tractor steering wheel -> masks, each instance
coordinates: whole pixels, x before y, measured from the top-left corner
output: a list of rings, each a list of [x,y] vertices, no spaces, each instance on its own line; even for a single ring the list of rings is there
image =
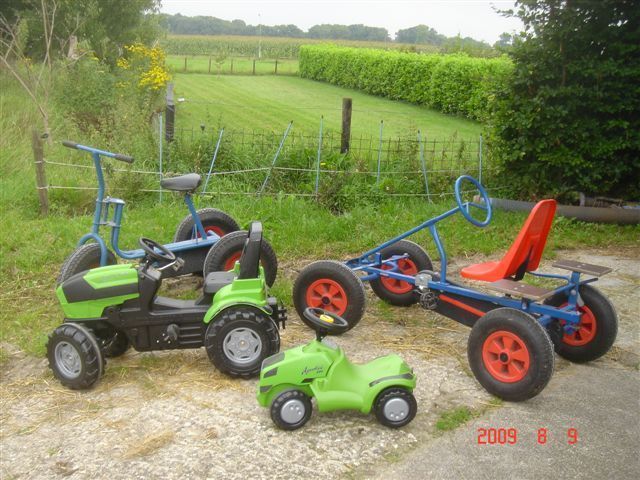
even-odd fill
[[[349,330],[349,323],[343,318],[335,314],[319,308],[307,307],[303,313],[304,317],[313,325],[319,339],[328,334],[337,335],[341,334]]]
[[[471,223],[479,227],[485,227],[490,223],[492,216],[492,206],[487,193],[483,186],[474,178],[468,175],[463,175],[456,180],[454,189],[455,193],[455,198],[462,215]],[[473,184],[479,192],[484,204],[481,204],[470,201],[471,202],[463,202],[461,194],[461,184],[466,180]],[[469,207],[474,207],[486,211],[486,217],[482,220],[478,220],[473,217],[470,212]]]
[[[155,261],[166,263],[168,264],[158,269],[159,270],[163,270],[172,264],[176,261],[176,255],[164,246],[148,238],[142,237],[138,240],[140,245],[146,254],[147,260],[148,262]]]

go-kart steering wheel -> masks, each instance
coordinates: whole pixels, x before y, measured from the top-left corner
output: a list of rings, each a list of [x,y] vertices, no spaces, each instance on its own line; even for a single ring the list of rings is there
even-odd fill
[[[463,175],[458,178],[455,183],[455,198],[462,214],[470,223],[479,227],[485,227],[490,223],[492,216],[492,206],[487,193],[483,186],[474,178],[468,175]],[[474,203],[476,202],[463,202],[461,196],[461,183],[466,180],[471,183],[476,187],[480,194],[484,204]],[[472,207],[470,206],[486,211],[486,216],[484,220],[476,220],[471,214],[468,207]]]
[[[142,237],[138,240],[140,245],[146,254],[148,259],[167,263],[164,267],[159,268],[158,270],[163,270],[176,261],[176,255],[164,246],[148,238]]]
[[[307,307],[303,313],[304,317],[313,325],[315,330],[316,330],[318,339],[320,339],[327,334],[338,335],[349,330],[349,323],[343,318],[335,314],[319,308]]]

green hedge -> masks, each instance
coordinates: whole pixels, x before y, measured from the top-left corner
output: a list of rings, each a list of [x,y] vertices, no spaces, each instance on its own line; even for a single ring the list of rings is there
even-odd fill
[[[458,114],[474,119],[483,119],[487,113],[487,106],[496,88],[503,85],[512,69],[512,62],[505,57],[488,59],[470,57],[464,54],[421,54],[379,50],[342,47],[334,45],[305,45],[300,48],[300,63],[299,70],[302,77],[323,81],[349,88],[359,89],[371,94],[428,106],[443,112]]]

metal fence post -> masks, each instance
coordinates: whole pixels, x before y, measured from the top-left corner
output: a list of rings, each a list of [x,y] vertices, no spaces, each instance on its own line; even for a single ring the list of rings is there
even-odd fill
[[[483,139],[482,134],[480,134],[479,139],[479,149],[478,153],[479,155],[479,176],[478,180],[481,185],[482,183],[482,151]]]
[[[428,201],[431,202],[431,198],[429,192],[428,179],[427,174],[426,163],[424,153],[424,144],[422,140],[421,130],[418,130],[418,135],[417,133],[419,145],[419,154],[421,165],[425,186],[425,190],[427,197]]]
[[[378,151],[377,168],[376,185],[379,185],[380,178],[381,160],[382,149],[383,139],[383,120],[381,120],[380,125],[380,130],[379,147]]]
[[[158,134],[159,146],[159,177],[160,181],[159,192],[159,202],[162,203],[162,197],[163,193],[162,190],[163,168],[163,117],[162,112],[159,112],[159,130]]]
[[[275,154],[270,168],[260,189],[258,193],[260,195],[262,194],[267,184],[281,150],[292,126],[293,121],[291,121],[284,133],[283,137],[277,150]]]
[[[36,129],[32,129],[32,146],[34,157],[34,161],[36,173],[36,181],[40,204],[40,211],[43,216],[47,216],[49,209],[44,161],[43,146],[42,140],[43,136],[40,135]]]
[[[203,189],[201,193],[203,195],[206,193],[207,187],[214,165],[219,149],[224,131],[223,127],[220,131],[213,156],[211,161],[210,166],[205,182]]]
[[[315,196],[317,200],[319,186],[320,167],[321,159],[322,144],[323,136],[323,116],[321,116],[320,126],[319,133],[319,139],[317,155],[316,177],[315,182]]]

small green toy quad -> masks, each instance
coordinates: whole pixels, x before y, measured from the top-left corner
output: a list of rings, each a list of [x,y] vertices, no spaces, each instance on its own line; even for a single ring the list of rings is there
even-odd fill
[[[78,273],[67,279],[57,288],[56,293],[65,315],[64,323],[53,331],[48,340],[47,353],[50,368],[62,384],[72,389],[88,389],[102,377],[107,357],[121,356],[131,346],[140,351],[198,348],[204,346],[211,361],[219,370],[232,376],[250,377],[258,374],[262,360],[280,350],[279,326],[285,327],[286,313],[274,297],[269,297],[263,269],[260,265],[262,225],[254,221],[250,226],[240,258],[231,272],[211,272],[205,279],[202,294],[197,300],[179,300],[158,296],[164,269],[179,268],[182,260],[164,246],[144,237],[139,240],[145,256],[140,265],[124,264],[101,267]],[[225,236],[212,248],[224,248]]]
[[[412,392],[416,384],[416,378],[411,368],[397,355],[389,355],[377,358],[363,366],[350,363],[340,348],[324,337],[329,334],[338,335],[350,329],[346,319],[321,309],[308,307],[303,313],[308,323],[316,330],[316,339],[309,343],[274,355],[264,360],[261,371],[257,397],[259,404],[265,407],[270,406],[272,421],[283,430],[294,430],[303,426],[310,418],[312,411],[311,397],[315,397],[318,410],[322,412],[346,409],[355,409],[367,414],[373,411],[379,422],[388,427],[397,428],[408,424],[416,416],[417,404]]]

